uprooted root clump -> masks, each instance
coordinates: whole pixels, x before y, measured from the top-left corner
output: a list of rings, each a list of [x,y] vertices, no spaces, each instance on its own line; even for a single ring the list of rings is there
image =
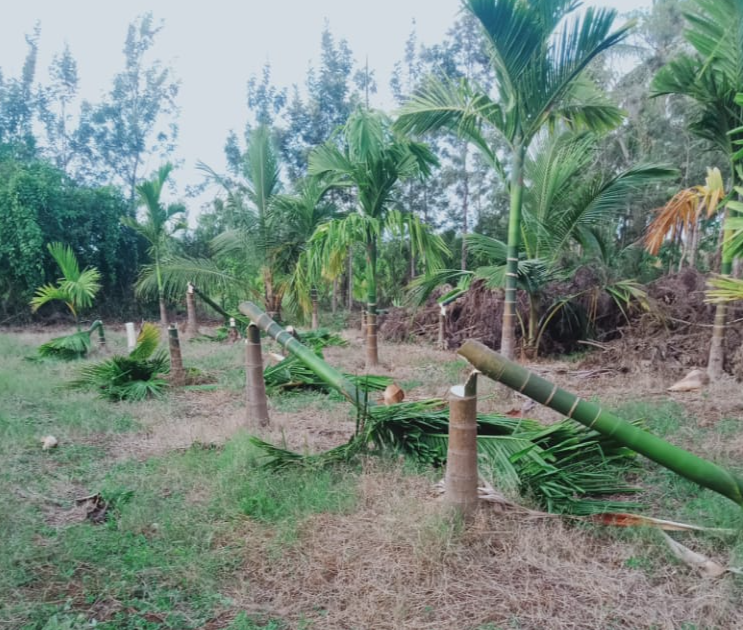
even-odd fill
[[[706,277],[694,269],[686,268],[679,273],[662,277],[646,287],[654,310],[643,313],[632,319],[630,324],[619,328],[619,337],[600,350],[589,355],[582,363],[582,367],[600,366],[611,366],[625,371],[648,370],[663,373],[681,373],[707,364],[715,310],[715,305],[705,304]],[[743,380],[743,353],[740,346],[743,341],[743,327],[738,320],[743,316],[743,310],[739,307],[729,307],[727,320],[731,323],[726,332],[724,341],[725,371],[736,376],[737,380]]]

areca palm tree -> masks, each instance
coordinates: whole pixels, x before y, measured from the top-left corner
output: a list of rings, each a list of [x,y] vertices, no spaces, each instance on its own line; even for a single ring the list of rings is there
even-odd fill
[[[524,192],[524,162],[527,151],[533,140],[545,126],[561,120],[573,127],[586,126],[595,130],[613,127],[622,120],[619,109],[607,101],[593,84],[585,77],[584,70],[593,59],[626,37],[629,25],[610,31],[617,12],[609,9],[587,9],[581,17],[568,18],[580,4],[574,0],[465,0],[465,5],[479,21],[490,48],[496,79],[497,101],[467,81],[454,82],[428,81],[403,108],[397,122],[400,130],[424,133],[437,129],[448,128],[468,139],[479,148],[505,180],[506,168],[487,139],[486,130],[494,130],[509,148],[510,176],[510,199],[505,296],[501,353],[510,358],[514,356],[514,330],[521,218]]]
[[[730,162],[732,183],[727,188],[731,190],[742,184],[734,164],[736,139],[740,138],[743,124],[743,110],[736,101],[736,95],[743,91],[743,3],[739,0],[694,0],[691,10],[684,13],[688,26],[684,36],[694,49],[694,54],[683,54],[662,68],[655,76],[652,87],[655,96],[679,95],[691,98],[697,105],[697,117],[690,126],[691,132],[708,141],[725,155]],[[708,361],[708,372],[711,378],[717,378],[722,374],[724,357],[723,344],[726,322],[726,302],[718,302]],[[720,274],[724,278],[730,275],[734,260],[733,249],[723,246]],[[727,224],[729,205],[723,223],[723,230],[726,234],[724,241],[729,243],[731,234]]]
[[[596,159],[599,148],[598,136],[590,132],[566,133],[542,138],[524,160],[524,177],[531,184],[524,192],[521,228],[521,245],[517,270],[517,286],[526,292],[529,300],[529,315],[524,336],[527,346],[536,351],[541,330],[560,309],[583,293],[560,297],[542,313],[539,296],[549,282],[566,277],[590,260],[594,265],[604,257],[604,242],[602,230],[624,211],[626,196],[633,191],[678,175],[677,170],[656,164],[639,165],[617,174],[590,173],[590,166]],[[507,244],[494,238],[477,233],[466,236],[470,252],[484,264],[469,273],[458,270],[442,271],[436,276],[413,283],[414,301],[420,302],[438,283],[455,281],[463,288],[474,278],[484,279],[488,288],[503,288],[507,283],[509,249]],[[637,286],[626,280],[618,280],[605,273],[600,284],[590,289],[606,291],[623,305],[632,297],[640,297]]]
[[[261,279],[263,298],[267,311],[277,318],[280,314],[286,281],[286,274],[279,263],[279,251],[282,245],[286,226],[282,212],[274,204],[274,200],[281,191],[280,166],[269,127],[261,125],[249,134],[247,150],[241,162],[241,179],[237,182],[226,179],[207,167],[201,166],[227,193],[225,208],[230,218],[228,229],[212,241],[212,251],[217,258],[233,257],[240,260],[243,267]]]
[[[49,243],[47,247],[49,252],[59,267],[62,275],[58,280],[56,285],[48,284],[38,288],[35,295],[31,301],[32,311],[36,312],[39,308],[50,301],[59,300],[65,303],[75,319],[77,330],[80,331],[79,316],[80,309],[90,307],[101,286],[101,274],[95,267],[86,268],[81,271],[76,257],[71,247],[56,242]]]
[[[390,122],[383,114],[360,107],[351,115],[341,131],[341,147],[331,141],[315,149],[309,159],[309,175],[327,179],[330,188],[349,188],[356,193],[355,209],[345,217],[332,220],[320,226],[311,240],[312,257],[325,263],[337,257],[337,251],[346,251],[354,243],[364,244],[366,256],[367,328],[367,366],[378,365],[378,353],[376,329],[377,303],[377,260],[379,240],[387,233],[402,235],[406,230],[417,253],[431,269],[437,267],[447,250],[441,238],[433,234],[413,215],[393,208],[393,193],[398,182],[417,175],[427,175],[436,161],[431,151],[424,145],[392,132]]]
[[[157,286],[161,323],[164,328],[168,328],[168,318],[166,306],[164,284],[162,274],[162,264],[168,252],[169,243],[173,234],[185,228],[186,224],[182,216],[184,209],[182,205],[176,204],[165,205],[160,201],[163,189],[173,168],[172,164],[168,163],[160,167],[154,178],[137,186],[136,191],[140,205],[144,207],[145,213],[144,220],[140,222],[130,216],[122,218],[122,223],[135,231],[149,243],[149,253],[153,261],[153,269],[156,280]]]

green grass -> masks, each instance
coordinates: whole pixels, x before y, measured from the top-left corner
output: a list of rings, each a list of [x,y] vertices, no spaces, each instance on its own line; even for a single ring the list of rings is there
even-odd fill
[[[221,448],[198,446],[142,461],[113,459],[106,439],[140,428],[128,404],[115,404],[96,399],[92,393],[70,391],[57,387],[70,377],[70,364],[24,361],[33,349],[10,337],[0,335],[0,353],[6,358],[0,368],[0,451],[4,464],[0,471],[0,528],[3,532],[3,550],[0,556],[0,626],[33,630],[75,630],[91,627],[88,622],[99,610],[97,628],[112,630],[199,628],[233,604],[220,593],[232,575],[244,565],[246,527],[274,528],[280,534],[274,538],[274,553],[297,540],[296,529],[306,517],[319,512],[342,512],[354,510],[358,477],[353,471],[269,473],[259,467],[259,454],[243,433]],[[99,492],[111,505],[106,523],[57,521],[74,508],[74,497]],[[286,627],[282,621],[237,615],[229,627],[238,630],[278,630]],[[210,371],[228,370],[237,362],[234,345],[214,354],[205,364]],[[305,408],[308,403],[322,404],[320,395],[286,396],[286,407]],[[46,452],[40,449],[40,436],[53,433],[60,441],[59,448]],[[167,400],[148,403],[166,408]]]

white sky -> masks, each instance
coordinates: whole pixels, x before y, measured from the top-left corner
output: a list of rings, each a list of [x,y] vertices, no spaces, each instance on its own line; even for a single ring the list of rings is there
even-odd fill
[[[6,3],[0,23],[0,67],[6,76],[17,76],[26,53],[24,33],[31,33],[37,19],[42,23],[37,78],[45,82],[50,59],[68,43],[78,64],[81,96],[95,102],[110,88],[112,78],[123,66],[123,45],[128,25],[137,15],[152,11],[156,20],[163,19],[166,25],[157,38],[153,56],[171,65],[182,83],[178,100],[181,110],[177,157],[185,163],[173,176],[180,186],[201,181],[194,164],[200,159],[218,170],[224,169],[223,145],[229,129],[242,130],[247,117],[246,84],[251,74],[259,74],[266,60],[271,63],[274,83],[280,86],[303,83],[309,65],[318,63],[320,37],[326,18],[336,39],[346,38],[359,64],[368,56],[370,68],[375,69],[380,91],[372,105],[383,106],[387,103],[388,82],[394,63],[402,57],[412,20],[416,19],[419,42],[431,44],[441,40],[460,8],[459,0],[285,0],[279,3],[268,0],[213,0],[202,2],[167,0],[23,0]],[[590,0],[585,4],[614,6],[622,12],[650,6],[652,0]],[[154,170],[159,164],[150,164],[147,169]]]

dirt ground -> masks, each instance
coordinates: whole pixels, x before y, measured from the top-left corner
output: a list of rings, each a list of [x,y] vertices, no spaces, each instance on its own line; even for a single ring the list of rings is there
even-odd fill
[[[654,539],[648,536],[617,535],[555,519],[544,520],[504,515],[485,505],[465,532],[441,518],[442,505],[433,495],[431,479],[371,463],[361,476],[359,509],[349,514],[315,514],[301,525],[298,544],[270,557],[264,551],[271,534],[247,521],[234,536],[242,540],[222,542],[238,545],[241,569],[224,592],[241,610],[289,620],[292,628],[411,630],[453,629],[494,630],[509,628],[534,629],[736,629],[743,623],[742,585],[733,578],[703,579],[677,562],[645,561]],[[324,396],[303,400],[299,408],[284,400],[271,400],[271,428],[262,431],[246,420],[242,392],[238,388],[189,392],[172,395],[167,404],[154,407],[145,402],[131,407],[143,429],[137,433],[103,437],[99,444],[118,459],[142,460],[196,443],[221,444],[245,429],[267,440],[298,451],[316,452],[344,443],[354,431],[354,420],[348,405],[328,402]],[[624,371],[612,365],[583,369],[577,361],[541,361],[528,365],[543,376],[587,399],[598,398],[608,407],[624,407],[632,399],[656,404],[671,403],[701,428],[743,417],[743,399],[733,379],[715,383],[698,393],[668,394],[673,377],[657,371]],[[445,398],[450,386],[464,381],[470,368],[452,351],[439,351],[428,345],[383,343],[380,349],[381,366],[375,373],[391,375],[407,392],[409,399]],[[733,459],[743,457],[743,432],[709,437],[700,444],[692,427],[678,434],[676,442],[701,454],[714,454]],[[348,373],[364,374],[362,341],[358,330],[345,330],[348,347],[326,349],[326,361]],[[496,384],[480,379],[480,410],[505,412],[528,407],[526,399],[506,393]],[[215,344],[184,344],[184,360],[197,366],[207,363]],[[240,370],[243,349],[239,342],[226,351],[229,359],[218,369]],[[525,414],[550,422],[559,416],[538,406]],[[227,614],[207,627],[226,628],[235,615]],[[23,333],[36,344],[51,334]]]

